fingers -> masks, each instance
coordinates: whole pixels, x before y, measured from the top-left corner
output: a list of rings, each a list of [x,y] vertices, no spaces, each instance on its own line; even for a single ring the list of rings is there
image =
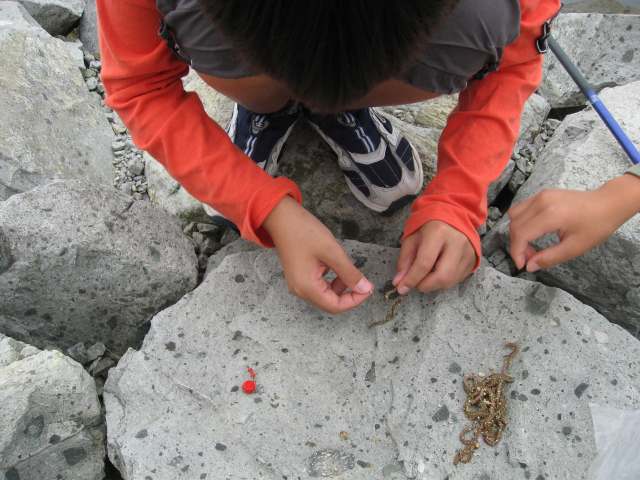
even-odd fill
[[[549,268],[572,259],[578,256],[583,252],[582,243],[576,236],[567,236],[561,240],[558,244],[535,253],[528,261],[526,266],[528,272],[536,272],[540,270]]]
[[[401,280],[405,277],[414,261],[417,253],[420,242],[420,235],[411,235],[403,241],[401,247],[396,269],[397,273],[392,282],[393,285],[397,287]]]
[[[352,261],[340,245],[336,243],[335,248],[327,249],[326,254],[321,256],[321,260],[330,268],[334,271],[343,284],[354,292],[360,294],[369,294],[373,292],[374,288],[373,284],[356,268]]]
[[[408,293],[411,289],[416,287],[422,280],[422,279],[432,271],[441,252],[444,244],[443,238],[437,235],[424,236],[418,240],[419,246],[413,262],[406,275],[399,283],[397,287],[398,292],[402,295]]]
[[[526,210],[521,212],[519,216],[512,218],[510,226],[510,253],[518,269],[523,269],[527,261],[528,255],[532,254],[530,243],[546,234],[561,231],[563,227],[562,223],[555,216],[549,215],[544,212],[530,211]]]
[[[345,285],[343,292],[337,293],[342,289],[341,285],[342,281],[336,278],[330,285],[322,276],[317,276],[309,286],[307,290],[298,295],[323,310],[329,313],[334,314],[342,313],[358,306],[366,300],[371,294],[370,292],[363,294],[358,293],[348,290]]]
[[[445,244],[439,258],[432,272],[427,275],[416,288],[423,293],[449,289],[469,276],[472,271],[475,264],[475,252],[472,247],[461,246],[456,244]]]

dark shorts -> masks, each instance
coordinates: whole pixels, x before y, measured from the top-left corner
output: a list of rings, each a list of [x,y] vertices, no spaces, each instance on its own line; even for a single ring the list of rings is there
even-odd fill
[[[464,89],[471,79],[481,77],[498,68],[504,48],[518,37],[520,26],[520,8],[518,0],[461,0],[455,10],[435,32],[426,48],[421,60],[411,67],[403,77],[410,84],[427,91],[442,94],[456,93]],[[201,7],[198,0],[157,0],[157,6],[163,17],[162,35],[176,52],[198,72],[224,78],[240,78],[258,74],[248,66],[214,26]]]

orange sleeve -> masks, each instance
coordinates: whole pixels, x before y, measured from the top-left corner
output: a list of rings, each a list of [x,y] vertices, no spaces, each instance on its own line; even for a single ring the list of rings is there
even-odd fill
[[[411,213],[405,225],[403,239],[412,234],[429,221],[438,220],[446,223],[465,234],[472,244],[477,256],[476,269],[480,264],[481,250],[480,239],[477,229],[486,220],[488,187],[502,172],[510,157],[520,129],[520,120],[526,101],[541,83],[543,56],[537,51],[536,41],[542,34],[542,25],[560,10],[560,0],[521,0],[521,32],[515,42],[506,47],[499,70],[478,81],[472,81],[459,97],[459,104],[449,118],[439,142],[437,175],[413,205]]]
[[[232,143],[224,131],[206,113],[197,94],[184,92],[181,79],[188,71],[188,66],[177,58],[158,34],[161,18],[153,0],[97,0],[102,66],[102,78],[107,96],[107,104],[116,110],[129,130],[137,146],[153,155],[184,188],[197,199],[211,205],[236,224],[244,238],[265,246],[272,246],[272,241],[261,226],[270,212],[284,196],[289,195],[301,202],[300,190],[292,181],[284,178],[272,179]]]

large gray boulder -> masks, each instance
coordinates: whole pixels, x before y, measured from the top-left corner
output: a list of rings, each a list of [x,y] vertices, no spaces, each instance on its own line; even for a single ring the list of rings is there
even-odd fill
[[[89,93],[76,63],[64,42],[53,38],[35,24],[19,3],[0,1],[0,92],[0,201],[56,178],[85,178],[92,183],[110,184],[112,180],[112,158],[111,145],[114,135],[99,105],[98,97]]]
[[[78,22],[82,16],[85,5],[85,0],[19,0],[20,2],[30,14],[46,31],[52,35],[66,35]]]
[[[53,480],[57,479],[76,480],[102,480],[105,454],[103,422],[94,380],[89,375],[79,364],[57,351],[42,351],[0,334],[0,476],[7,480]]]
[[[171,216],[145,202],[137,202],[109,187],[89,186],[79,181],[58,181],[15,196],[0,204],[0,299],[0,332],[40,347],[51,345],[64,349],[82,341],[90,344],[101,342],[118,355],[142,339],[148,321],[155,313],[176,301],[195,286],[197,281],[196,258],[192,244],[182,233],[179,223]]]
[[[230,480],[334,478],[351,479],[445,479],[584,478],[596,452],[589,403],[625,409],[640,409],[640,342],[563,291],[505,276],[485,266],[466,283],[438,295],[412,295],[400,305],[395,321],[372,329],[368,325],[383,318],[388,308],[380,292],[355,311],[336,318],[322,313],[289,294],[274,251],[256,251],[227,256],[194,292],[156,316],[140,351],[129,350],[107,379],[105,394],[109,457],[127,480],[149,477],[158,480],[226,478]],[[452,466],[452,459],[460,444],[458,436],[464,425],[462,380],[464,373],[494,371],[500,369],[506,341],[516,341],[522,348],[511,369],[515,382],[509,386],[509,424],[502,442],[495,450],[483,445],[470,465]],[[346,248],[378,287],[392,277],[397,250],[347,241]],[[257,371],[257,393],[245,396],[240,386],[248,377],[247,366]]]
[[[640,332],[640,215],[636,215],[602,245],[577,259],[538,274],[538,279],[568,291],[594,307],[609,319],[626,326],[633,332]],[[627,157],[594,111],[590,109],[566,118],[542,153],[530,178],[519,191],[514,201],[519,202],[545,189],[561,188],[583,190],[595,189],[608,180],[624,173],[630,165]],[[624,86],[602,91],[602,99],[636,144],[640,144],[640,81]],[[498,249],[507,249],[509,242],[506,217],[491,233],[485,241],[485,255],[492,255]],[[547,238],[537,244],[541,247],[550,244],[551,239]]]
[[[560,14],[554,23],[553,34],[557,41],[578,66],[597,91],[605,87],[623,85],[640,79],[640,15],[626,15],[583,13]],[[553,54],[549,53],[545,58],[545,70],[540,92],[551,104],[553,108],[584,105],[588,102]]]

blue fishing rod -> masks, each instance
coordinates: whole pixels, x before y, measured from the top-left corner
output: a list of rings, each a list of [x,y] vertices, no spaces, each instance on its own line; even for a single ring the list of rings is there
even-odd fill
[[[595,91],[578,68],[571,60],[551,35],[545,30],[547,45],[577,85],[606,125],[622,148],[627,154],[633,164],[640,164],[640,153],[632,141],[626,134],[599,97]]]

